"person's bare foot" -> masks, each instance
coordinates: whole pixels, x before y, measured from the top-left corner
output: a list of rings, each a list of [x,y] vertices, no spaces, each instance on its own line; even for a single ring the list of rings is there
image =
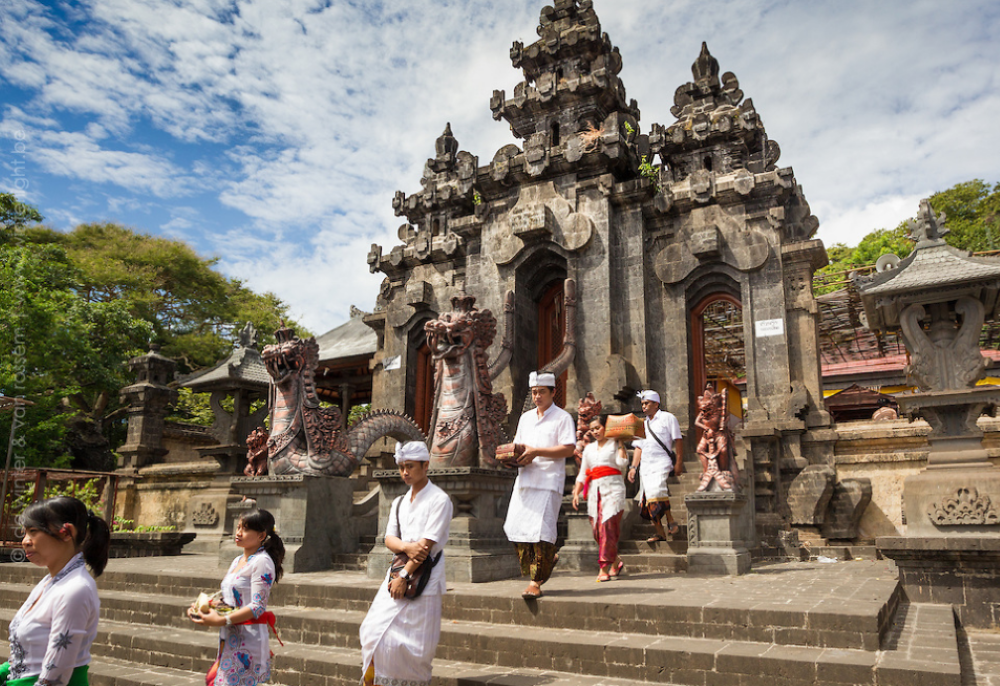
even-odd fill
[[[542,597],[543,593],[539,585],[534,582],[530,582],[528,586],[522,593],[522,598],[527,599],[536,599]]]

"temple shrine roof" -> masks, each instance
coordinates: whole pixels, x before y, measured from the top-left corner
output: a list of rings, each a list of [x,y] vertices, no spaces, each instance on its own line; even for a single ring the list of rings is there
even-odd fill
[[[257,349],[257,333],[252,324],[248,323],[241,332],[239,343],[229,356],[208,370],[197,372],[181,380],[181,386],[188,388],[195,392],[203,392],[220,391],[244,388],[263,391],[269,387],[270,377]]]
[[[324,365],[341,360],[362,356],[373,356],[377,349],[377,333],[362,321],[366,313],[352,306],[350,320],[316,338],[319,349],[319,362]]]

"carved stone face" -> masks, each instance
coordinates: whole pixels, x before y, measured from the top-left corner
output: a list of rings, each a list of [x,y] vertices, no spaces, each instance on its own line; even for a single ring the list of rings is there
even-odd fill
[[[297,339],[265,346],[261,356],[269,374],[278,386],[288,380],[290,376],[301,371],[304,364],[304,353],[302,341]]]
[[[428,344],[435,360],[441,359],[456,358],[463,354],[472,342],[475,334],[474,323],[464,316],[446,315],[442,318],[426,323],[425,328]]]

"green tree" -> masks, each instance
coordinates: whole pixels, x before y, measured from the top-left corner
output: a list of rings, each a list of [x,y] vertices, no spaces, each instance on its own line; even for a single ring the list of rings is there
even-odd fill
[[[287,306],[271,293],[259,295],[214,270],[217,260],[203,258],[183,242],[145,235],[114,224],[84,224],[69,232],[60,232],[37,224],[42,215],[10,196],[4,200],[8,213],[3,216],[6,241],[0,244],[0,320],[12,325],[0,328],[0,349],[24,351],[0,362],[0,390],[11,395],[24,395],[36,403],[18,434],[28,464],[65,465],[72,458],[77,467],[104,468],[112,465],[112,451],[124,441],[124,409],[119,402],[119,388],[132,382],[124,365],[130,357],[144,352],[151,341],[161,344],[162,353],[179,361],[179,372],[188,373],[214,364],[230,352],[237,333],[248,320],[262,333],[262,343],[269,342],[282,319],[288,320]],[[186,398],[193,413],[204,421],[207,398]]]
[[[30,225],[39,223],[44,219],[35,207],[18,201],[15,195],[8,193],[0,193],[0,245],[5,244],[14,240],[18,231]]]
[[[983,181],[977,179],[971,181],[960,183],[945,191],[934,194],[930,199],[932,206],[936,212],[944,212],[946,216],[946,225],[951,232],[945,237],[949,244],[961,249],[977,252],[1000,250],[1000,183],[991,186]]]

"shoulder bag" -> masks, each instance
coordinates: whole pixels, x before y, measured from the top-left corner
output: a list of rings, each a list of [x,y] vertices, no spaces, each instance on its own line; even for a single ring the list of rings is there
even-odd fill
[[[429,556],[406,578],[407,586],[404,597],[411,600],[419,597],[427,586],[432,570],[440,560],[443,551],[439,551],[437,555],[432,558]],[[395,553],[390,566],[389,582],[399,577],[399,574],[408,562],[410,558],[404,553]],[[399,517],[399,509],[404,496],[400,496],[394,501],[397,529],[402,533]]]

